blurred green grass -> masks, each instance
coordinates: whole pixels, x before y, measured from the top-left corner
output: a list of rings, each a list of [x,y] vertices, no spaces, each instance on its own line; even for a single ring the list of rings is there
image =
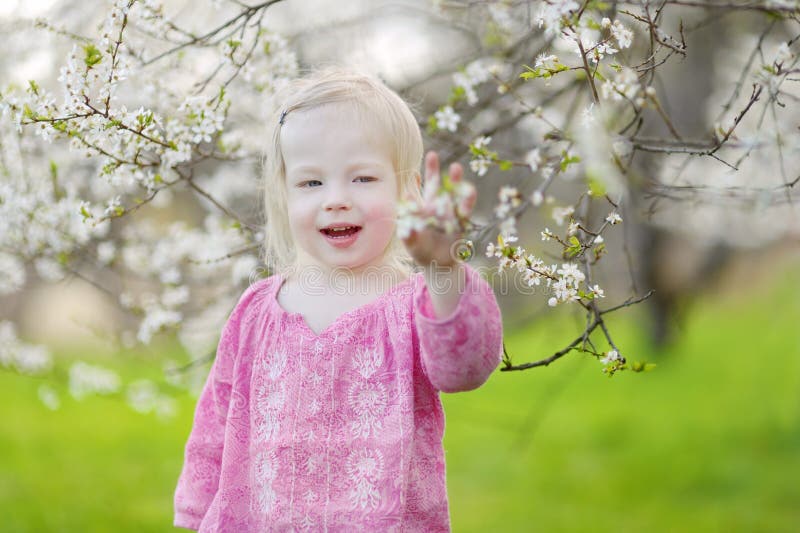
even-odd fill
[[[611,318],[615,338],[629,359],[655,361],[658,369],[644,374],[621,373],[610,379],[601,374],[599,362],[574,352],[549,368],[494,374],[487,384],[474,392],[443,396],[447,418],[445,445],[452,524],[454,532],[501,531],[800,531],[800,303],[800,273],[795,271],[745,293],[723,294],[693,306],[680,341],[662,354],[651,355],[634,309]],[[78,402],[62,394],[62,408],[52,413],[37,400],[38,380],[0,372],[0,530],[6,532],[44,532],[171,531],[172,497],[195,400],[187,395],[179,398],[179,416],[168,424],[130,410],[117,399],[95,398]],[[572,319],[547,319],[523,331],[507,333],[506,344],[516,363],[547,356],[576,334]],[[127,359],[124,365],[125,380],[153,373],[153,364]]]

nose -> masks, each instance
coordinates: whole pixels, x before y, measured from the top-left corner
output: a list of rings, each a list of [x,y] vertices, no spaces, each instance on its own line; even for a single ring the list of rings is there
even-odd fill
[[[344,187],[332,183],[329,188],[323,202],[323,208],[325,211],[346,210],[351,209],[352,205],[348,191]]]

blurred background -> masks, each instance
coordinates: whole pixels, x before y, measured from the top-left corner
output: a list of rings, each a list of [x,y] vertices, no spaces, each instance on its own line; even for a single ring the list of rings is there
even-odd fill
[[[797,11],[770,1],[753,10],[715,9],[664,1],[659,24],[686,53],[667,57],[651,83],[672,126],[696,153],[715,145],[715,133],[745,110],[753,82],[768,88],[715,158],[667,151],[671,128],[654,107],[644,110],[632,145],[644,145],[624,175],[610,169],[604,189],[621,201],[622,224],[604,233],[608,253],[594,270],[610,307],[653,290],[653,297],[606,317],[615,340],[629,360],[656,364],[652,372],[605,374],[595,357],[574,351],[547,367],[496,373],[478,391],[442,396],[447,418],[445,445],[452,531],[798,531],[800,524],[800,229],[796,199],[800,148],[796,81],[789,77],[779,90],[758,76],[786,42],[792,69],[797,65]],[[3,235],[0,322],[0,510],[4,531],[172,531],[172,498],[198,393],[207,373],[223,319],[259,267],[255,253],[238,255],[195,277],[190,300],[176,303],[184,320],[147,329],[148,303],[166,282],[154,258],[168,253],[157,246],[133,249],[139,241],[204,248],[177,258],[188,263],[210,261],[252,243],[211,216],[216,206],[189,187],[176,187],[131,215],[113,220],[107,235],[76,244],[55,267],[12,239],[13,215],[33,206],[9,206],[19,183],[48,182],[53,160],[81,194],[101,204],[115,192],[111,185],[93,185],[103,160],[77,158],[64,139],[50,143],[16,131],[7,113],[2,120]],[[479,190],[475,221],[491,223],[500,188],[513,185],[526,197],[545,183],[549,202],[518,217],[519,244],[555,263],[560,255],[541,241],[540,231],[558,226],[552,210],[575,202],[585,189],[592,148],[576,142],[584,164],[570,166],[551,183],[525,163],[530,151],[540,146],[545,163],[554,130],[567,131],[593,103],[579,74],[521,82],[518,75],[543,52],[556,52],[570,65],[578,63],[537,22],[543,2],[481,1],[286,1],[265,8],[258,26],[283,37],[254,69],[227,85],[232,102],[222,139],[237,146],[236,158],[204,161],[197,171],[198,184],[235,212],[243,226],[259,224],[258,161],[269,97],[280,76],[265,81],[259,69],[290,75],[334,61],[374,72],[412,104],[425,134],[425,146],[470,169],[472,143],[485,134],[512,169],[466,174]],[[99,36],[113,1],[7,0],[0,5],[0,91],[25,87],[31,78],[61,97],[57,78],[76,36]],[[503,312],[506,350],[514,364],[545,359],[583,332],[585,317],[566,306],[549,309],[544,291],[521,295],[510,274],[490,276]],[[144,73],[178,92],[193,86],[217,67],[220,46],[190,49]],[[164,1],[162,15],[196,37],[230,20],[245,7],[237,1],[184,2]],[[634,46],[619,62],[633,67],[652,42],[646,26],[623,14],[638,3],[612,2],[591,8],[616,16],[634,30]],[[156,104],[166,93],[138,91],[133,84],[119,95],[129,109]],[[430,117],[450,103],[462,119],[456,133],[430,126]],[[473,266],[496,266],[481,253],[497,231],[476,238]],[[46,372],[26,371],[21,365],[23,350],[31,362],[52,358]],[[131,34],[158,51],[149,27],[132,25]],[[102,260],[100,240],[117,243],[116,259]],[[586,218],[603,220],[609,207],[592,203]],[[475,103],[452,98],[457,89],[475,92]],[[541,105],[545,121],[531,110]]]

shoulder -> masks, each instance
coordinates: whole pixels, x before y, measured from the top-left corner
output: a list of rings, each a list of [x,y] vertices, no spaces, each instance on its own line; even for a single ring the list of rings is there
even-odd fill
[[[250,322],[254,318],[262,315],[267,312],[271,301],[274,297],[274,293],[280,283],[280,278],[276,275],[254,281],[247,286],[239,297],[230,314],[228,320],[229,324],[237,324],[243,322]]]

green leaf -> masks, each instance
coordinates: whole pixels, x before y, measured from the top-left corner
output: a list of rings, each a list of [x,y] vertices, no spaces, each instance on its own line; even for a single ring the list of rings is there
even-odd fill
[[[104,165],[101,170],[101,175],[108,175],[110,174],[120,166],[117,162],[111,162]]]
[[[580,162],[581,160],[579,156],[574,156],[570,157],[565,149],[562,153],[562,160],[560,166],[561,171],[563,172],[567,169],[570,164]]]
[[[570,246],[566,248],[564,254],[568,257],[573,257],[580,253],[582,246],[579,240],[576,236],[571,236],[568,240]]]
[[[541,76],[541,70],[537,68],[535,69],[527,65],[523,65],[527,71],[521,73],[519,77],[525,80],[533,79],[537,78]]]
[[[631,369],[635,372],[647,372],[653,370],[657,365],[654,363],[639,362],[635,362],[631,365]]]
[[[428,123],[427,127],[428,133],[433,133],[437,131],[438,127],[436,118],[432,115],[431,114],[428,118]]]
[[[30,91],[34,94],[38,96],[39,94],[39,87],[37,83],[33,80],[29,80],[28,82]]]
[[[589,177],[588,182],[589,190],[591,195],[595,197],[603,197],[606,193],[606,189],[604,184],[598,179],[594,177]]]
[[[499,166],[500,170],[505,171],[510,170],[513,166],[513,162],[508,160],[503,160],[499,162]]]
[[[85,64],[90,68],[102,61],[102,54],[97,47],[90,43],[84,46],[85,57],[84,60]]]
[[[451,93],[448,99],[448,105],[452,106],[456,104],[461,101],[466,99],[466,92],[464,88],[460,86],[452,86]]]

